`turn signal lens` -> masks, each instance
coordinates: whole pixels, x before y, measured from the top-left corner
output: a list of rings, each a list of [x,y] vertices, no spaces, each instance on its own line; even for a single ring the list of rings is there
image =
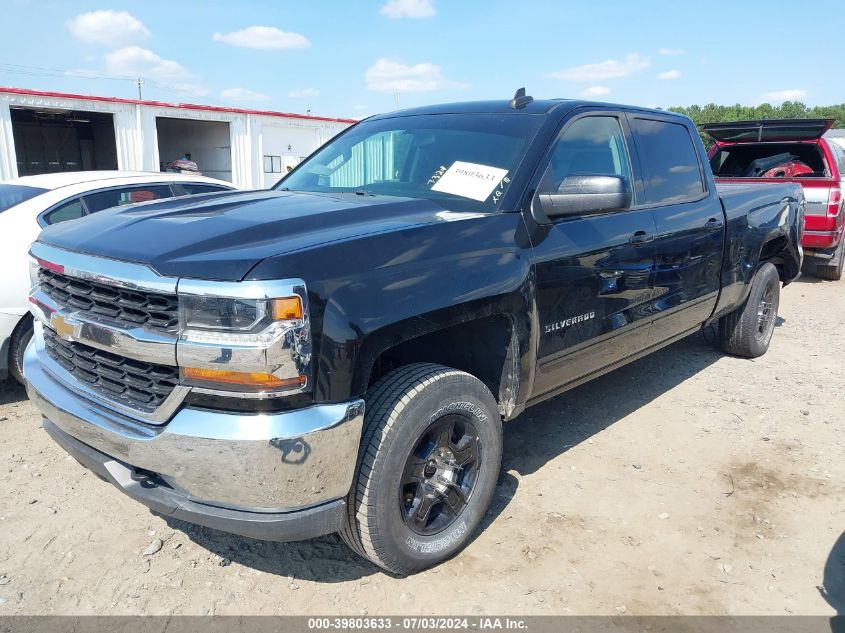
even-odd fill
[[[275,320],[294,320],[303,318],[303,308],[301,298],[298,296],[289,297],[272,300],[272,318]]]
[[[183,368],[183,377],[192,381],[252,387],[264,390],[294,389],[304,387],[307,379],[304,375],[294,378],[282,379],[267,373],[225,371],[199,368]]]

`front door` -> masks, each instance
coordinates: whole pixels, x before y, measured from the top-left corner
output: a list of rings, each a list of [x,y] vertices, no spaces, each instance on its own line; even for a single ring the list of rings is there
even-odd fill
[[[537,312],[539,319],[538,366],[532,395],[538,396],[599,370],[648,346],[650,320],[652,316],[655,223],[650,209],[639,209],[635,208],[623,211],[558,218],[550,224],[539,227],[534,236]],[[633,183],[627,123],[622,113],[594,113],[572,120],[564,127],[551,153],[547,166],[536,193],[555,193],[566,176],[577,174],[617,175]]]

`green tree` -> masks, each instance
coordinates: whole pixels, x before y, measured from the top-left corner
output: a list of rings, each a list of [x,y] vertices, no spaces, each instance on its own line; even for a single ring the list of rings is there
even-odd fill
[[[795,101],[786,101],[779,105],[774,105],[766,103],[755,106],[744,106],[740,104],[730,105],[718,105],[711,103],[704,106],[695,105],[687,106],[675,106],[668,109],[671,111],[681,113],[689,117],[698,126],[707,123],[743,120],[797,118],[835,118],[834,128],[845,128],[845,103],[836,105],[809,107],[803,103]],[[702,140],[708,148],[713,143],[707,134],[701,133]]]

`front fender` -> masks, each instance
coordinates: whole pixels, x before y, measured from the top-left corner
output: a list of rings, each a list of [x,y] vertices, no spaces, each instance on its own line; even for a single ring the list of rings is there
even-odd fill
[[[516,315],[516,319],[527,319],[526,303],[531,269],[530,248],[519,213],[462,215],[447,221],[354,238],[271,258],[258,264],[249,278],[266,279],[297,276],[307,281],[314,341],[314,398],[318,401],[340,401],[365,393],[373,361],[388,347],[447,326],[494,314]]]

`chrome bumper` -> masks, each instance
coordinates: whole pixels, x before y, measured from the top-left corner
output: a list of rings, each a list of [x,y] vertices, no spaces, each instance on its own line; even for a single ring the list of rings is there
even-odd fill
[[[183,408],[165,425],[149,425],[125,416],[79,395],[65,386],[44,369],[35,346],[31,344],[25,353],[24,370],[29,397],[47,419],[64,434],[150,479],[151,484],[159,480],[187,502],[252,513],[276,513],[302,510],[343,498],[351,487],[363,422],[364,401],[356,400],[338,404],[321,405],[275,414],[243,414]]]

